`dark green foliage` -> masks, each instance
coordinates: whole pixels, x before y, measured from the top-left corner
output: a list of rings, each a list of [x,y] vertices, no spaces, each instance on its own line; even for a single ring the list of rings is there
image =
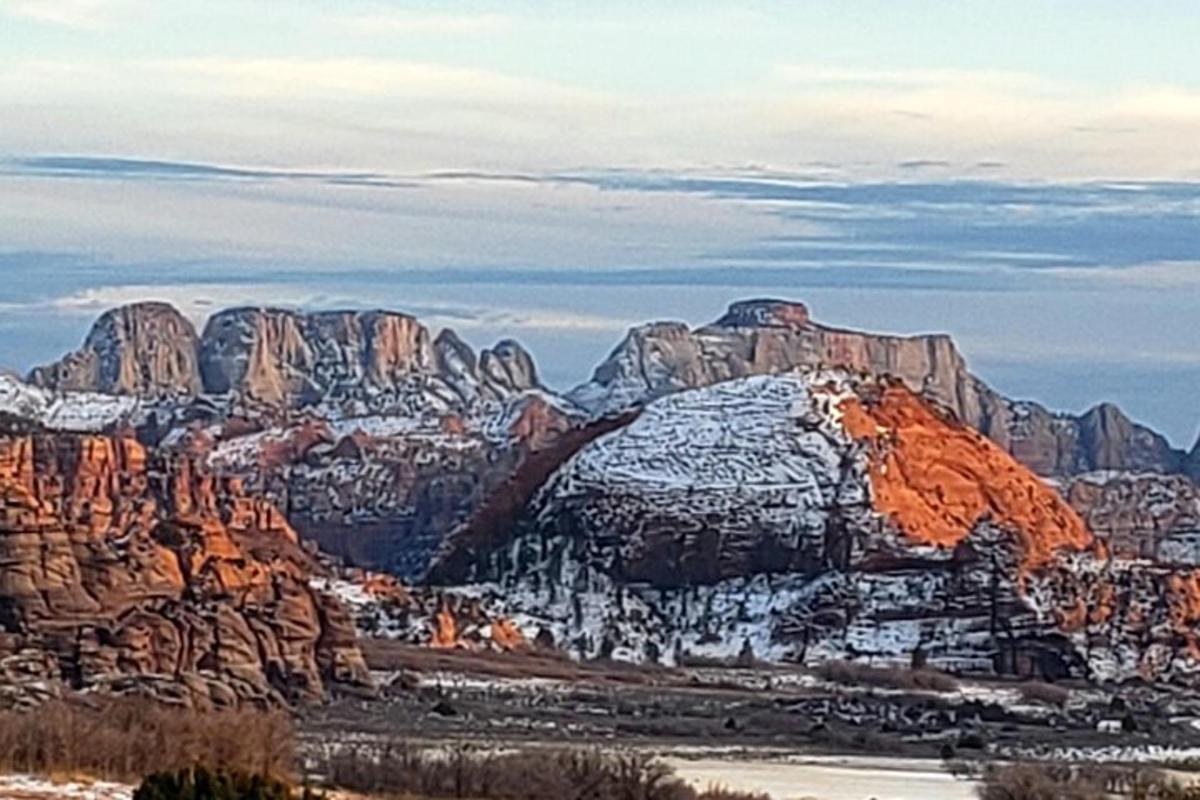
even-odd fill
[[[281,781],[263,775],[209,768],[199,766],[183,770],[155,773],[145,778],[133,795],[133,800],[292,800],[292,794],[288,786]]]

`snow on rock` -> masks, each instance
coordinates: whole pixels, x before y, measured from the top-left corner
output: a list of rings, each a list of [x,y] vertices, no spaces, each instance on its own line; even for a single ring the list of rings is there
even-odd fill
[[[834,370],[803,369],[777,375],[747,377],[664,396],[650,403],[633,422],[592,441],[559,468],[538,492],[515,527],[492,541],[471,543],[469,555],[443,576],[450,584],[468,585],[487,612],[513,619],[528,640],[549,641],[580,657],[678,663],[693,658],[814,662],[833,657],[896,664],[925,663],[957,671],[1057,678],[1072,675],[1118,680],[1139,676],[1192,677],[1200,668],[1193,620],[1200,620],[1200,577],[1153,562],[1107,557],[1075,513],[1048,487],[989,441],[923,406],[918,397],[894,383]],[[954,537],[931,538],[902,524],[895,507],[902,500],[956,526]],[[882,507],[875,482],[885,470],[890,494]],[[944,457],[938,457],[937,441],[955,442]],[[865,418],[876,422],[864,438]]]
[[[134,397],[109,395],[87,392],[54,392],[29,385],[11,376],[0,373],[0,412],[54,430],[81,432],[97,432],[120,422],[132,419],[142,410],[142,403]]]

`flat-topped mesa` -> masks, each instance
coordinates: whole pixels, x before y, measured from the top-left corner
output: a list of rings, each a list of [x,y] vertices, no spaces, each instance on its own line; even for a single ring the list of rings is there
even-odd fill
[[[732,303],[725,314],[712,325],[719,327],[774,327],[797,328],[806,326],[811,322],[808,307],[804,303],[769,299],[755,299]]]
[[[85,391],[138,396],[191,395],[201,392],[200,374],[197,363],[198,338],[192,323],[170,304],[146,301],[114,309],[102,315],[94,325],[81,348],[55,363],[34,369],[28,377],[29,382],[39,387],[61,391]]]
[[[572,391],[571,397],[594,412],[609,412],[650,400],[667,393],[750,375],[778,373],[801,367],[830,366],[898,377],[914,391],[921,392],[971,423],[978,417],[980,404],[975,380],[967,372],[965,362],[949,337],[942,334],[906,337],[889,336],[834,329],[813,322],[808,309],[803,303],[772,299],[759,299],[733,303],[722,317],[710,325],[693,330],[681,323],[654,323],[636,327],[596,370],[591,381]]]

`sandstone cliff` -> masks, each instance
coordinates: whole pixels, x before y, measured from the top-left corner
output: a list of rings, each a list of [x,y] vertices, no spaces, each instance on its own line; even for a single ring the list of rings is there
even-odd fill
[[[975,428],[1040,475],[1065,478],[1104,469],[1177,473],[1186,468],[1184,455],[1107,404],[1078,417],[1054,415],[1037,404],[1007,400],[973,376],[947,336],[895,337],[834,329],[813,321],[805,305],[774,300],[736,302],[716,323],[694,330],[680,323],[655,323],[634,329],[586,383],[562,398],[542,388],[531,356],[513,340],[478,353],[448,329],[435,336],[411,316],[381,311],[301,313],[261,308],[232,309],[215,314],[192,346],[200,395],[185,399],[146,388],[144,397],[41,390],[0,377],[0,406],[54,429],[101,431],[132,423],[143,440],[202,458],[214,469],[244,478],[250,489],[276,502],[302,534],[355,564],[394,570],[407,578],[421,577],[448,534],[469,522],[486,530],[496,526],[480,515],[534,489],[524,465],[545,463],[589,423],[683,390],[750,376],[829,366],[870,374],[896,376],[911,390]],[[120,321],[171,315],[158,306],[136,306],[107,314],[87,340],[114,344],[80,350],[116,353],[115,363],[135,363],[149,347],[143,336],[106,334],[113,327],[142,331],[146,324]],[[74,355],[45,374],[70,374],[75,386],[107,390],[98,373],[73,371]],[[155,367],[146,380],[161,390],[171,372]]]
[[[54,434],[0,438],[0,663],[37,660],[44,668],[27,677],[30,691],[90,690],[148,694],[162,700],[203,706],[258,705],[317,698],[331,685],[364,686],[368,677],[348,617],[337,601],[309,587],[314,565],[284,518],[271,504],[245,494],[237,480],[218,480],[189,459],[150,453],[132,438]]]
[[[63,391],[85,391],[148,397],[163,395],[192,395],[202,391],[197,362],[197,335],[191,323],[170,305],[162,303],[138,303],[109,311],[99,318],[80,349],[54,364],[32,370],[28,381],[36,386]]]
[[[29,384],[54,391],[132,395],[147,399],[176,395],[232,395],[267,408],[300,408],[326,401],[397,408],[421,402],[463,407],[481,401],[496,401],[540,386],[532,358],[518,343],[508,339],[477,355],[449,329],[436,336],[410,315],[384,311],[333,311],[308,314],[273,308],[240,308],[220,311],[210,318],[201,337],[178,311],[163,303],[140,303],[108,311],[96,322],[80,350],[30,373]]]

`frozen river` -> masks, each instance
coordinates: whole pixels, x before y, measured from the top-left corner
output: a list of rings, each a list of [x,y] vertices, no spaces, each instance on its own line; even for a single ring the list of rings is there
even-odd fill
[[[768,793],[776,800],[975,800],[977,783],[957,778],[947,772],[941,761],[932,759],[902,759],[879,757],[806,756],[775,760],[699,758],[672,757],[664,759],[684,778],[701,788],[711,785],[721,785],[735,789]]]

